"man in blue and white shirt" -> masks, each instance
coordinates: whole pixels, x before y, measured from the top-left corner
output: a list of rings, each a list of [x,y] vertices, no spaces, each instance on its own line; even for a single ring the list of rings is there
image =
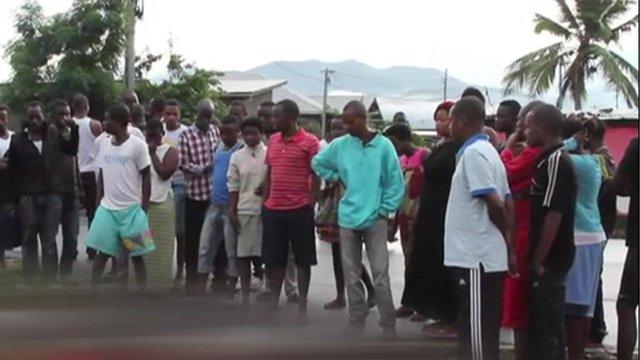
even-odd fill
[[[502,288],[505,271],[515,268],[515,259],[510,244],[510,236],[513,223],[513,206],[505,169],[496,150],[482,131],[485,117],[484,105],[474,97],[465,97],[457,102],[451,113],[452,118],[451,131],[456,139],[464,142],[457,155],[457,165],[452,180],[445,221],[445,265],[452,268],[457,286],[459,303],[458,320],[459,359],[499,359],[499,333],[501,316]]]

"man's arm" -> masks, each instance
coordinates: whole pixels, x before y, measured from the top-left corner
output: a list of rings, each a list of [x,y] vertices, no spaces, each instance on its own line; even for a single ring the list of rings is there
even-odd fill
[[[324,179],[330,181],[334,181],[339,178],[335,150],[335,143],[331,143],[323,149],[312,159],[311,164],[312,169],[319,178]]]
[[[506,197],[504,202],[496,192],[479,197],[486,203],[491,222],[498,228],[502,235],[506,245],[508,253],[509,274],[512,276],[518,276],[514,245],[513,244],[513,228],[515,219],[514,214],[514,204],[511,197]]]
[[[68,127],[70,133],[68,137],[64,136],[64,132],[68,130],[58,129],[59,145],[59,150],[65,154],[71,156],[76,156],[78,151],[79,141],[79,136],[78,127],[75,123],[71,122]]]
[[[90,130],[92,134],[94,137],[98,137],[102,132],[103,130],[102,125],[99,121],[95,120],[91,120],[89,126],[90,124]]]
[[[149,154],[151,159],[152,165],[154,169],[160,178],[165,181],[170,179],[178,168],[179,156],[177,150],[171,147],[167,152],[162,160],[160,160],[155,151],[150,151]]]
[[[202,175],[202,169],[197,166],[197,165],[190,163],[190,155],[189,151],[190,145],[186,136],[186,132],[183,132],[179,139],[180,157],[180,162],[179,169],[186,174],[191,175]]]
[[[142,200],[141,204],[142,208],[145,212],[148,212],[150,201],[151,189],[150,168],[148,165],[145,169],[139,170],[142,178]]]
[[[393,147],[390,142],[387,145],[382,157],[383,161],[382,168],[382,187],[381,204],[379,212],[379,215],[386,217],[397,211],[401,203],[405,193],[405,184],[403,175],[399,160]]]
[[[96,208],[98,208],[104,195],[104,183],[103,174],[102,170],[99,170],[98,183],[97,182],[96,195]]]
[[[271,166],[268,165],[265,177],[260,185],[255,190],[255,194],[262,197],[265,201],[269,198],[270,192],[270,184]]]
[[[638,161],[638,138],[636,138],[631,140],[620,163],[620,165],[611,183],[611,185],[615,193],[620,196],[629,196],[632,184],[631,183],[631,174],[635,171],[637,171]]]
[[[550,210],[545,217],[543,224],[539,243],[533,254],[532,261],[532,267],[537,275],[540,276],[544,274],[545,270],[542,264],[546,258],[556,238],[556,235],[562,220],[562,213],[554,210]]]

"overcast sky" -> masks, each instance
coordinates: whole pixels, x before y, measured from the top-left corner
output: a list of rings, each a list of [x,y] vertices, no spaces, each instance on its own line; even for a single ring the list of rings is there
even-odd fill
[[[346,0],[301,1],[297,0],[244,0],[222,1],[192,0],[146,0],[144,18],[137,25],[136,52],[168,53],[168,38],[173,37],[174,51],[200,66],[220,70],[246,70],[275,60],[299,60],[316,59],[325,61],[358,60],[376,67],[407,65],[448,69],[450,74],[467,82],[492,86],[499,85],[506,66],[517,57],[553,42],[553,37],[534,34],[532,19],[536,11],[556,19],[558,11],[553,0],[452,0],[440,1],[388,0],[368,1]],[[0,0],[0,43],[3,47],[15,34],[13,27],[15,12],[23,0]],[[638,30],[623,36],[619,52],[630,62],[638,64]],[[40,0],[46,13],[50,14],[68,9],[73,0]],[[0,62],[0,81],[7,81],[11,71],[5,57]]]

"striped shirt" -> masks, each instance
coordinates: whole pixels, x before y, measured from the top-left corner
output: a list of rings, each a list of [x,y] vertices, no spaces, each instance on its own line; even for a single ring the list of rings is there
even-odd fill
[[[209,174],[205,174],[203,171],[205,167],[211,165],[213,160],[213,150],[219,139],[219,131],[214,125],[210,125],[209,131],[205,132],[201,131],[196,125],[192,125],[180,135],[179,141],[180,153],[180,168],[185,174],[185,178],[187,182],[187,195],[190,199],[198,201],[209,201],[211,194],[211,183]]]
[[[270,136],[265,162],[270,168],[270,184],[269,197],[265,203],[266,208],[273,210],[287,210],[301,208],[311,203],[311,178],[312,174],[311,161],[319,150],[319,140],[302,128],[289,139],[284,138],[280,132]]]

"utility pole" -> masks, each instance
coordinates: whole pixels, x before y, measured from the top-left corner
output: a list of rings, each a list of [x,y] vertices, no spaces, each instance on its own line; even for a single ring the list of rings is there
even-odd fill
[[[326,67],[323,72],[324,74],[324,78],[323,85],[324,83],[323,92],[322,114],[321,119],[321,135],[323,139],[326,134],[326,123],[328,103],[328,90],[330,83],[330,74],[334,72]]]
[[[448,77],[448,69],[445,69],[444,76],[444,82],[443,97],[443,101],[446,101],[447,99],[447,95]]]
[[[125,66],[124,79],[127,90],[133,90],[135,86],[135,32],[136,20],[142,18],[144,7],[144,0],[128,0],[125,11],[127,19],[125,61]]]

